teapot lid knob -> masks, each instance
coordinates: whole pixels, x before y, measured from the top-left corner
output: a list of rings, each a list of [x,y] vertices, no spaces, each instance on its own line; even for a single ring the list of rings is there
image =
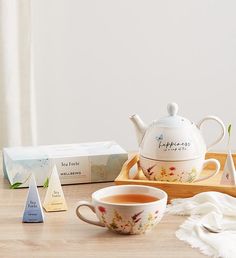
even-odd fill
[[[178,105],[177,104],[173,102],[174,103],[169,103],[167,106],[167,110],[170,116],[175,116],[177,114],[178,110]]]

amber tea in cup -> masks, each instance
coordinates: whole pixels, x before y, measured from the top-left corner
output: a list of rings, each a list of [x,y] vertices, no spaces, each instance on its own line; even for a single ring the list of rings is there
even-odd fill
[[[117,204],[115,203],[123,204],[128,204],[137,203],[135,204],[141,203],[145,203],[154,202],[160,199],[154,196],[138,194],[118,194],[116,195],[112,195],[101,198],[100,200],[104,202],[111,203]]]

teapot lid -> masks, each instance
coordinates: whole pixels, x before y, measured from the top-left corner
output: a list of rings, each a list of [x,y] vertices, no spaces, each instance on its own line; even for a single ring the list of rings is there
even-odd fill
[[[176,127],[189,126],[194,123],[191,122],[187,119],[183,117],[177,115],[178,109],[178,105],[175,103],[169,103],[167,106],[167,110],[169,115],[160,119],[157,121],[155,121],[155,124],[161,127]]]

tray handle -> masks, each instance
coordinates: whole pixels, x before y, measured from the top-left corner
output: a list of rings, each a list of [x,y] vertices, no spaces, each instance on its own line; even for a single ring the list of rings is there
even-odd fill
[[[121,179],[126,179],[124,180],[131,179],[138,179],[140,175],[140,173],[143,173],[139,165],[139,156],[138,154],[134,154],[123,164],[122,169],[120,175],[118,176],[120,180]],[[137,165],[137,169],[135,173],[130,178],[130,171],[134,165]]]

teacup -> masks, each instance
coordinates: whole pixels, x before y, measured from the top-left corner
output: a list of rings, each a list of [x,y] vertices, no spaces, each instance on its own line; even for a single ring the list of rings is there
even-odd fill
[[[152,187],[140,185],[124,185],[122,186],[112,186],[101,189],[92,194],[92,203],[85,201],[80,201],[76,210],[77,216],[82,220],[90,224],[107,228],[112,231],[123,234],[141,234],[149,231],[159,223],[165,211],[167,202],[167,194],[162,190]],[[112,196],[116,196],[120,195],[140,195],[148,197],[152,197],[155,201],[145,202],[123,203],[116,203],[103,200]],[[83,206],[87,206],[97,215],[98,221],[88,219],[80,213],[80,208]]]
[[[214,176],[219,173],[220,169],[220,164],[218,160],[214,159],[205,159],[205,157],[201,157],[196,159],[181,161],[163,161],[153,160],[142,157],[140,157],[139,164],[142,170],[146,177],[150,180],[160,181],[188,183],[204,181]],[[215,170],[211,170],[211,174],[203,177],[199,177],[204,167],[209,164],[215,165]]]

